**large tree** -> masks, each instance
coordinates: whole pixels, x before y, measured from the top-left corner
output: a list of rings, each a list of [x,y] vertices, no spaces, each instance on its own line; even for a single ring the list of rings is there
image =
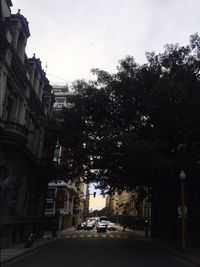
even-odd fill
[[[103,190],[118,188],[131,188],[141,182],[151,185],[156,182],[162,177],[177,177],[178,173],[182,168],[191,173],[196,172],[200,154],[200,86],[199,82],[200,60],[200,37],[196,34],[191,36],[189,46],[165,45],[165,50],[162,54],[147,53],[147,63],[142,65],[137,64],[131,55],[120,61],[116,74],[110,74],[101,70],[95,69],[91,70],[96,76],[96,80],[91,82],[77,81],[74,85],[74,90],[78,93],[76,99],[73,99],[74,106],[70,109],[65,110],[62,115],[60,135],[60,141],[67,149],[70,160],[70,173],[76,172],[84,175],[88,181],[96,181]]]

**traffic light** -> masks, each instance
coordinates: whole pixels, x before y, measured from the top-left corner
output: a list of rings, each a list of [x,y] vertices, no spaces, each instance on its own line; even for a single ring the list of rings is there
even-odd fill
[[[94,199],[96,196],[96,192],[93,193]]]

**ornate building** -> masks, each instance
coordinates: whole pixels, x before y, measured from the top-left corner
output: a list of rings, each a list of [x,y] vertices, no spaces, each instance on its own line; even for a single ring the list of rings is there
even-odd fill
[[[51,87],[45,73],[42,69],[40,59],[35,57],[27,58],[25,50],[27,41],[30,35],[28,22],[24,16],[20,14],[19,10],[17,14],[11,14],[10,8],[13,3],[9,0],[0,0],[0,178],[1,200],[1,237],[3,246],[8,244],[17,242],[22,240],[27,227],[30,224],[37,236],[41,235],[42,231],[45,197],[49,174],[47,172],[51,163],[52,157],[52,149],[51,144],[47,139],[49,135],[46,130],[52,115],[53,98],[51,92]]]

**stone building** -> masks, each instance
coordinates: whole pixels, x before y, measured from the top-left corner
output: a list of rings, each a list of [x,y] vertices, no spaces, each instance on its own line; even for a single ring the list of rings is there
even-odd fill
[[[136,192],[128,192],[125,190],[121,191],[114,191],[111,195],[107,196],[106,204],[107,210],[110,215],[128,215],[137,216],[136,202],[137,194]]]
[[[135,223],[136,219],[142,220],[146,220],[150,221],[151,217],[151,207],[150,196],[146,190],[145,191],[145,195],[141,196],[142,191],[140,187],[136,187],[135,190],[130,191],[122,190],[115,191],[108,195],[106,199],[106,207],[107,215],[112,218],[117,222],[123,224],[127,224],[132,225]]]
[[[47,130],[52,114],[53,98],[51,92],[51,87],[42,68],[40,59],[35,57],[28,58],[25,51],[27,40],[30,35],[28,21],[18,10],[18,14],[11,14],[10,8],[13,3],[9,0],[0,0],[0,176],[1,210],[1,237],[3,246],[20,241],[23,239],[26,228],[30,225],[37,236],[42,234],[43,217],[44,211],[45,196],[49,175],[52,157],[52,149]]]

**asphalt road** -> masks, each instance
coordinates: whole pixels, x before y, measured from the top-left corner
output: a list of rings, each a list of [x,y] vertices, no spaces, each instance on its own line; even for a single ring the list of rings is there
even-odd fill
[[[32,252],[5,265],[7,267],[147,267],[177,267],[196,266],[178,258],[170,255],[150,247],[150,246],[136,240],[133,233],[127,232],[117,232],[98,233],[94,230],[90,231],[81,231],[69,232],[62,236],[58,239],[49,243],[43,247]]]

